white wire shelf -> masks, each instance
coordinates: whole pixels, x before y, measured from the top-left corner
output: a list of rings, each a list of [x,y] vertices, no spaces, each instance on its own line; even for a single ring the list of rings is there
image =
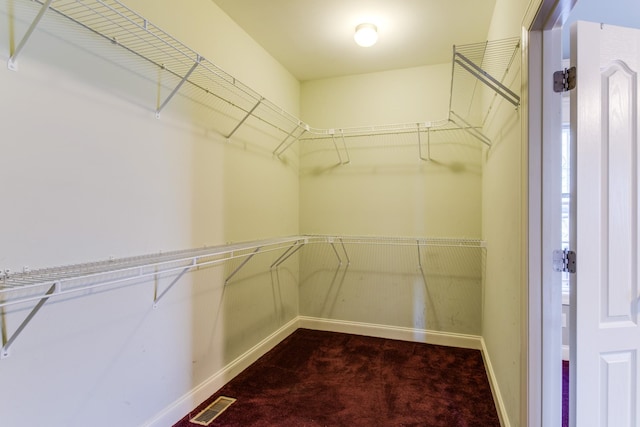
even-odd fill
[[[162,275],[210,266],[235,259],[251,257],[256,254],[290,249],[308,244],[325,244],[340,243],[345,244],[433,246],[484,247],[484,242],[480,240],[465,239],[409,237],[352,236],[306,235],[286,237],[224,245],[150,254],[132,257],[112,259],[11,273],[7,271],[0,273],[0,307],[38,300],[42,296],[33,296],[28,294],[56,285],[55,296],[59,296],[113,284],[137,280],[147,277]],[[273,262],[272,268],[280,265],[288,253]]]
[[[450,102],[450,118],[458,118],[465,123],[470,123],[479,128],[483,128],[498,99],[504,99],[518,109],[520,103],[520,96],[507,87],[507,80],[510,74],[519,63],[520,39],[516,37],[486,42],[454,46],[453,51]],[[489,89],[492,94],[489,100],[483,98],[481,88]]]
[[[159,302],[187,272],[216,265],[233,260],[243,260],[224,280],[225,286],[256,254],[273,253],[277,256],[269,268],[276,269],[306,245],[326,244],[331,246],[340,265],[350,262],[347,246],[355,245],[415,246],[420,254],[420,248],[435,246],[439,247],[482,248],[485,244],[479,240],[432,238],[306,235],[286,237],[153,254],[32,270],[14,273],[5,271],[0,274],[0,312],[4,312],[6,306],[26,305],[31,311],[8,339],[4,334],[0,358],[8,357],[9,349],[15,340],[48,300],[72,294],[82,297],[86,291],[118,285],[125,286],[134,285],[149,279],[172,276],[173,280],[162,290],[155,284],[153,295],[153,307],[157,308]]]
[[[115,62],[125,64],[127,68],[158,83],[165,92],[154,108],[158,117],[176,95],[188,98],[208,110],[207,120],[215,124],[214,129],[229,140],[244,126],[269,134],[276,146],[272,153],[279,158],[296,142],[329,138],[333,140],[341,164],[348,164],[350,160],[345,138],[357,136],[416,133],[418,139],[432,131],[463,130],[486,145],[492,143],[482,132],[482,124],[469,114],[480,100],[478,82],[482,82],[517,106],[520,98],[503,85],[503,81],[514,61],[519,44],[517,39],[481,43],[454,47],[451,96],[449,117],[445,120],[337,129],[313,128],[260,94],[117,0],[22,0],[27,3],[39,6],[36,16],[9,59],[8,67],[16,71],[18,59],[35,29],[40,26],[53,33],[64,33],[64,22],[56,21],[55,17],[74,22],[82,31],[83,37],[75,33],[69,37],[75,43],[84,44]],[[431,160],[421,152],[421,160]],[[471,86],[466,83],[469,78],[473,79]]]
[[[301,237],[294,236],[235,244],[201,248],[115,259],[12,273],[5,271],[0,275],[0,313],[4,313],[5,307],[19,305],[30,308],[30,312],[10,336],[2,334],[3,339],[0,358],[8,357],[11,345],[49,299],[73,294],[81,297],[91,290],[111,287],[115,285],[128,286],[160,277],[174,276],[172,280],[162,291],[155,282],[153,297],[153,307],[157,308],[159,302],[181,278],[188,271],[209,267],[235,259],[243,259],[239,266],[225,278],[225,285],[257,254],[277,251],[284,252],[271,267],[276,268],[285,261],[294,253],[292,249],[301,244]]]
[[[412,237],[378,236],[342,236],[320,235],[308,235],[303,237],[306,239],[306,244],[339,242],[352,245],[378,245],[401,246],[417,246],[460,247],[467,247],[480,248],[485,247],[484,241],[476,239],[442,238]]]
[[[259,252],[269,252],[284,249],[300,241],[301,237],[293,236],[281,238],[226,245],[158,253],[132,257],[105,260],[94,262],[46,268],[13,273],[7,272],[0,273],[0,307],[41,299],[41,295],[30,295],[52,286],[56,287],[53,297],[114,284],[140,280],[146,277],[162,275],[211,266],[234,259],[249,257]]]

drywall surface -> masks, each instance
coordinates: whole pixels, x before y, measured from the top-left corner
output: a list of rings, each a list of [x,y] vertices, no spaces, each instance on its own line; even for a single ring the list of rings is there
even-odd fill
[[[331,139],[301,142],[300,177],[300,225],[302,233],[395,236],[459,237],[478,238],[480,234],[481,170],[481,144],[463,131],[433,132],[429,135],[413,133],[351,138],[346,139],[350,164],[338,165],[340,160]],[[314,126],[329,128],[349,127],[424,122],[446,119],[448,110],[451,65],[442,65],[306,82],[302,83],[302,119]],[[346,153],[337,137],[341,158],[346,162]],[[419,139],[422,144],[423,156],[432,160],[420,160]]]
[[[302,86],[302,119],[316,127],[336,127],[339,157],[332,140],[302,141],[300,151],[300,225],[302,234],[315,234],[398,237],[479,238],[481,230],[481,143],[462,130],[398,134],[345,138],[346,151],[339,136],[339,128],[390,124],[427,122],[447,118],[452,65],[439,65],[305,82]],[[308,316],[459,333],[479,334],[481,321],[481,276],[482,250],[451,254],[445,247],[419,252],[417,246],[401,247],[396,246],[350,245],[346,248],[352,261],[349,265],[338,265],[330,247],[304,248],[301,258],[300,313]]]
[[[483,335],[508,418],[508,425],[515,426],[520,424],[521,356],[520,346],[521,322],[521,294],[526,284],[521,282],[523,268],[521,264],[523,247],[522,198],[523,178],[522,161],[523,145],[519,112],[505,101],[498,105],[485,126],[485,131],[493,141],[492,147],[484,153],[483,170],[483,228],[483,237],[487,244],[486,273],[482,328]],[[497,0],[489,33],[489,40],[521,36],[521,24],[528,2],[524,0],[519,1]],[[520,94],[520,56],[506,80],[507,85],[513,90]]]
[[[448,116],[451,64],[447,63],[434,66],[419,67],[365,74],[353,75],[303,82],[301,88],[302,93],[301,110],[302,118],[314,127],[325,128],[335,128],[432,121],[444,119]]]
[[[480,336],[481,330],[482,270],[484,251],[482,247],[438,246],[418,247],[414,244],[344,243],[336,240],[335,246],[343,262],[339,262],[330,245],[315,245],[305,248],[300,259],[300,315],[317,318],[357,322],[414,329],[418,331],[426,330]]]
[[[15,271],[87,262],[298,233],[298,166],[295,151],[278,161],[271,156],[272,140],[250,124],[228,142],[207,118],[210,114],[186,96],[176,96],[157,120],[153,111],[167,93],[159,69],[145,75],[137,73],[139,60],[104,40],[95,38],[48,13],[19,58],[17,73],[6,69],[7,60],[39,6],[37,2],[1,0],[0,21],[10,23],[0,31],[0,116],[2,120],[0,179],[5,202],[2,207],[0,268]],[[292,257],[274,277],[267,268],[278,254],[256,256],[224,286],[225,279],[240,265],[241,259],[179,276],[171,275],[55,299],[46,303],[11,346],[9,358],[0,360],[0,411],[3,425],[15,427],[34,425],[34,406],[46,424],[60,426],[137,426],[143,424],[298,314],[297,261]],[[213,61],[219,52],[229,73],[242,73],[246,84],[255,84],[281,97],[278,101],[295,114],[298,109],[298,83],[244,34],[208,0],[191,0],[184,2],[129,2],[161,27],[175,25],[173,34]],[[0,308],[0,324],[3,340],[12,335],[34,304]],[[153,298],[179,279],[153,310]],[[226,30],[224,41],[231,48],[224,50],[217,31]]]

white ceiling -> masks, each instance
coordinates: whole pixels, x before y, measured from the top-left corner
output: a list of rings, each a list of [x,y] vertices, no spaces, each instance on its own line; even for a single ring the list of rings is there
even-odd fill
[[[451,62],[452,46],[485,41],[496,0],[212,0],[241,27],[297,78],[301,81],[433,64]],[[356,45],[352,37],[357,24],[369,21],[378,27],[379,39],[377,44],[367,49]]]

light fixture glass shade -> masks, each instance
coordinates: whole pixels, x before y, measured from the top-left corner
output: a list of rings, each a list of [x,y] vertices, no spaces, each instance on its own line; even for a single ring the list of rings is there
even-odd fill
[[[355,30],[354,38],[357,44],[363,47],[368,47],[373,45],[377,42],[378,36],[377,32],[377,28],[375,25],[368,23],[364,23],[357,26]]]

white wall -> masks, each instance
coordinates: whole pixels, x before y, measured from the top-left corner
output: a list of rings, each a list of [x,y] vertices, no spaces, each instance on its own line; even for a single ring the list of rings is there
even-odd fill
[[[300,232],[308,234],[463,238],[478,239],[481,233],[481,143],[460,130],[431,132],[430,161],[420,160],[417,133],[345,138],[351,163],[338,166],[339,159],[331,140],[304,141],[301,146],[300,171]],[[481,250],[451,255],[445,248],[421,252],[425,275],[420,272],[417,247],[377,247],[369,245],[351,245],[347,247],[352,262],[347,269],[338,267],[331,248],[306,248],[301,258],[300,313],[307,316],[480,335],[481,319]],[[431,66],[311,81],[302,83],[302,119],[313,126],[333,128],[435,121],[447,118],[451,77],[451,64]],[[426,156],[428,135],[422,132],[423,156]],[[342,144],[338,138],[341,155],[346,159]]]
[[[0,181],[4,200],[0,224],[0,268],[14,271],[100,260],[298,233],[298,169],[295,151],[282,161],[271,158],[272,142],[250,127],[229,142],[215,132],[215,125],[202,122],[206,113],[188,99],[176,97],[157,120],[153,115],[158,101],[157,70],[144,78],[131,72],[137,62],[107,43],[106,50],[84,50],[82,45],[95,42],[62,26],[62,38],[37,30],[19,59],[19,72],[6,70],[10,47],[19,41],[37,3],[5,0],[0,2],[0,21],[9,23],[0,34],[0,115],[2,122]],[[0,424],[8,426],[31,426],[35,421],[55,425],[136,426],[153,417],[297,314],[297,263],[284,264],[277,281],[267,271],[272,255],[257,256],[225,289],[222,281],[239,262],[186,274],[153,311],[154,286],[164,290],[173,277],[48,302],[13,344],[9,358],[0,361]],[[181,1],[125,2],[209,58],[294,113],[299,113],[299,83],[208,0]],[[11,335],[29,308],[12,306],[0,312],[3,335]],[[189,19],[174,19],[179,12]]]
[[[521,281],[523,268],[521,264],[524,227],[522,220],[523,175],[522,164],[523,147],[519,112],[504,100],[497,108],[485,127],[485,131],[492,140],[492,147],[484,154],[483,171],[483,227],[483,237],[487,243],[486,273],[482,328],[489,359],[492,365],[507,415],[507,425],[516,426],[520,423],[521,351],[521,295],[526,284]],[[488,39],[496,40],[521,36],[521,23],[528,4],[528,0],[497,0]],[[521,93],[519,59],[511,75],[507,77],[508,86],[517,93]]]
[[[431,135],[431,161],[419,160],[418,134],[393,135],[347,138],[346,142],[351,160],[350,164],[337,167],[338,158],[332,140],[304,142],[301,147],[300,186],[300,223],[302,233],[395,236],[460,237],[478,238],[480,234],[480,162],[481,148],[479,142],[460,131],[436,132]],[[302,86],[302,112],[304,121],[318,127],[334,128],[434,121],[445,119],[448,114],[451,65],[447,63],[435,66],[423,67],[305,82]],[[423,156],[426,156],[427,134],[422,132]]]

